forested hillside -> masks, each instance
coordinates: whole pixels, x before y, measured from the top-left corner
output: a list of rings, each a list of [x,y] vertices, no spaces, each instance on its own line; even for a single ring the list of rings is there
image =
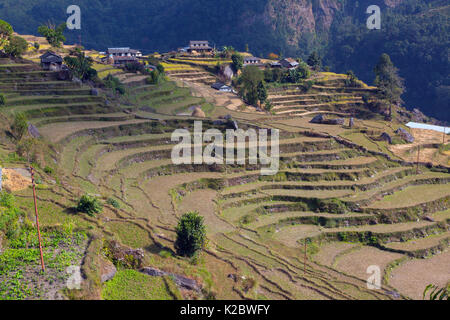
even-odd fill
[[[109,46],[130,46],[149,52],[170,50],[186,45],[189,39],[207,39],[217,46],[230,45],[243,50],[247,43],[253,54],[262,56],[272,52],[286,56],[295,56],[304,58],[314,50],[319,51],[324,58],[323,65],[339,72],[344,72],[351,69],[362,79],[370,83],[374,79],[372,70],[380,53],[387,52],[406,80],[407,91],[403,98],[409,108],[418,107],[428,114],[442,120],[450,120],[449,58],[449,8],[448,1],[398,0],[247,0],[212,1],[208,0],[175,0],[171,1],[155,0],[133,3],[116,0],[79,0],[78,4],[82,11],[82,29],[65,33],[69,42],[78,42],[80,35],[84,47],[102,50]],[[0,0],[0,18],[13,24],[18,33],[36,33],[37,27],[47,21],[62,22],[67,18],[66,9],[74,1],[66,0],[43,1],[39,0]],[[373,4],[381,5],[382,13],[382,30],[370,30],[366,29],[367,7]]]

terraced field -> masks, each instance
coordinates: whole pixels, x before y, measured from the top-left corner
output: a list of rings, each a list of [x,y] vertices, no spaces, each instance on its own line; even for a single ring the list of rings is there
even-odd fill
[[[275,105],[276,116],[270,122],[265,115],[248,117],[237,112],[231,113],[242,129],[260,126],[280,128],[280,170],[275,176],[260,176],[258,165],[174,165],[170,158],[174,144],[169,137],[176,128],[193,129],[194,118],[179,115],[187,112],[190,107],[206,103],[200,98],[191,96],[189,90],[168,82],[158,86],[136,85],[130,88],[131,96],[126,106],[91,94],[90,90],[68,82],[56,81],[52,73],[14,71],[25,66],[9,66],[13,71],[6,73],[0,70],[0,88],[11,95],[2,111],[7,116],[22,109],[37,127],[45,140],[51,141],[56,149],[53,166],[61,176],[58,182],[47,174],[40,172],[49,189],[38,192],[43,224],[51,224],[73,219],[79,227],[91,226],[129,246],[143,248],[153,265],[199,279],[218,299],[388,299],[416,297],[425,287],[405,285],[408,278],[389,280],[398,271],[392,267],[394,261],[401,260],[415,265],[401,265],[397,268],[420,268],[413,263],[423,257],[446,257],[450,234],[450,173],[421,166],[419,172],[410,164],[390,159],[385,155],[344,143],[334,131],[324,134],[277,116],[305,116],[306,112],[344,104],[351,107],[361,105],[361,91],[316,87],[317,93],[304,95],[299,90],[272,92],[270,98]],[[163,256],[162,252],[173,252],[175,228],[179,215],[194,209],[206,218],[208,244],[197,266],[179,258]],[[67,211],[83,193],[96,194],[104,200],[115,199],[120,205],[119,209],[106,205],[103,213],[96,218],[73,214]],[[369,290],[366,285],[367,267],[378,264],[382,271],[384,280],[382,290]],[[184,70],[169,71],[171,77],[198,80],[202,77],[193,66]],[[436,284],[443,286],[450,278],[442,269],[440,278],[424,275],[421,284],[438,279]],[[223,131],[228,127],[204,118],[203,129],[216,128]],[[16,84],[10,79],[19,79],[24,91],[18,93],[11,88]],[[28,189],[17,194],[31,204],[31,195]],[[256,280],[250,289],[243,283],[243,277]],[[210,113],[211,119],[227,111],[217,108]],[[40,95],[30,95],[33,90],[42,90]],[[347,112],[344,107],[332,111]]]

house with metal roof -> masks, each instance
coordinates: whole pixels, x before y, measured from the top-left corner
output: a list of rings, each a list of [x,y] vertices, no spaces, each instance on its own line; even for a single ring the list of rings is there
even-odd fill
[[[56,71],[61,70],[63,61],[63,58],[59,55],[52,51],[47,51],[46,53],[40,56],[41,63],[41,67],[45,70],[52,70]]]
[[[109,56],[118,57],[118,56],[125,57],[141,57],[142,55],[142,53],[138,50],[132,49],[129,47],[122,47],[118,48],[108,48],[107,52],[105,53]]]
[[[213,48],[209,46],[209,42],[207,41],[190,41],[189,46],[187,50],[190,53],[211,53],[213,52]]]
[[[244,61],[243,64],[244,66],[251,65],[260,65],[261,63],[261,59],[256,57],[250,56],[252,57],[244,57]]]
[[[228,86],[221,82],[217,82],[210,86],[213,88],[219,91],[224,92],[232,92],[232,87]]]

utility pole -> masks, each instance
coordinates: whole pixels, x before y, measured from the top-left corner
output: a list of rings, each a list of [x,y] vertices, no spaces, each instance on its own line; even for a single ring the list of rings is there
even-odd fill
[[[446,130],[446,127],[444,127],[443,136],[443,145],[445,145]]]
[[[32,183],[33,192],[34,204],[35,210],[36,224],[37,229],[39,246],[41,263],[42,271],[45,272],[45,266],[43,256],[43,252],[41,238],[39,223],[36,194],[35,187],[34,172],[33,167],[30,166],[31,177]]]

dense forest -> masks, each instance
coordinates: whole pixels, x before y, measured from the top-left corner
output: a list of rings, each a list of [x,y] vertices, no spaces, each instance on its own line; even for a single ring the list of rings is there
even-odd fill
[[[361,0],[357,1],[341,0],[236,0],[222,1],[200,0],[154,0],[133,2],[118,0],[80,0],[75,3],[80,6],[82,14],[82,29],[65,32],[69,43],[78,42],[80,38],[85,47],[103,50],[110,46],[130,46],[148,52],[172,50],[186,45],[190,39],[209,40],[215,46],[231,45],[242,51],[247,44],[254,55],[265,56],[271,52],[287,56],[306,58],[312,51],[318,51],[323,58],[323,64],[340,73],[351,69],[364,81],[373,83],[374,78],[373,69],[381,53],[388,53],[406,81],[407,92],[402,96],[408,108],[417,107],[428,114],[442,120],[450,120],[450,104],[449,17],[450,7],[447,0]],[[38,26],[49,21],[56,23],[64,22],[67,17],[66,8],[75,2],[71,0],[0,0],[0,18],[11,23],[17,32],[25,34],[36,34]],[[382,30],[370,30],[366,29],[367,7],[373,4],[379,5],[382,10]]]

